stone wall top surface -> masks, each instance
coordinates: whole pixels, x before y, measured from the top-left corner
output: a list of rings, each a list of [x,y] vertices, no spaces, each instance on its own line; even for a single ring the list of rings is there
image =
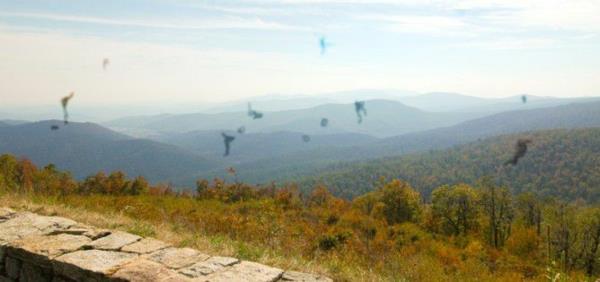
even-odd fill
[[[249,261],[242,261],[236,258],[206,255],[197,250],[188,248],[176,248],[156,239],[146,238],[120,231],[105,230],[81,224],[66,218],[36,215],[28,212],[17,212],[7,208],[0,207],[0,281],[171,281],[254,281],[258,282],[285,281],[333,281],[322,276],[280,269]]]

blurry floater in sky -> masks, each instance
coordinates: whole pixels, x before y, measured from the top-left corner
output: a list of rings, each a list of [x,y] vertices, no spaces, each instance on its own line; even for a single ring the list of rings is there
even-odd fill
[[[355,105],[355,109],[358,119],[358,123],[362,123],[363,117],[363,113],[366,117],[367,113],[365,106],[365,102],[363,101],[357,101],[353,104]]]
[[[530,139],[519,139],[516,144],[515,148],[515,152],[512,158],[505,163],[505,165],[517,165],[518,162],[520,158],[524,157],[526,153],[528,148],[528,144],[532,142]]]
[[[102,63],[103,69],[104,70],[108,69],[107,68],[110,64],[110,62],[108,58],[104,58]]]
[[[312,138],[308,135],[304,134],[303,136],[302,134],[302,140],[305,142],[309,142],[311,139]]]
[[[74,97],[74,92],[72,92],[67,96],[63,97],[61,100],[61,104],[63,109],[64,119],[64,123],[65,125],[68,124],[68,116],[69,118],[67,107],[70,100],[71,99]]]
[[[231,143],[235,140],[235,137],[233,136],[228,135],[224,133],[222,133],[222,136],[224,140],[225,150],[224,156],[228,156],[230,152]]]
[[[248,103],[248,116],[252,117],[254,119],[259,119],[263,117],[263,114],[257,111],[253,110],[250,103]]]
[[[330,45],[329,43],[324,36],[323,36],[319,38],[319,42],[320,50],[321,55],[324,55],[327,49]]]
[[[322,118],[320,124],[321,127],[326,127],[328,126],[328,122],[329,122],[327,118]]]

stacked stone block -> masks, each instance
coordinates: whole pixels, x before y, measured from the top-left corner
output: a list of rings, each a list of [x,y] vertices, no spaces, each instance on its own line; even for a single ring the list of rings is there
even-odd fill
[[[0,282],[35,281],[40,282],[101,281],[276,281],[333,281],[328,278],[316,275],[284,270],[248,261],[241,261],[232,257],[210,256],[189,248],[176,248],[156,239],[142,237],[124,232],[100,229],[84,225],[65,218],[48,216],[42,216],[27,212],[17,212],[0,206]]]

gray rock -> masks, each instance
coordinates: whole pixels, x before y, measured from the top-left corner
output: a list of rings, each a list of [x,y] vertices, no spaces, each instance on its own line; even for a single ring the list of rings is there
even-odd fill
[[[64,230],[57,230],[49,234],[52,235],[63,234],[80,235],[85,236],[93,240],[110,235],[112,233],[108,230],[104,229],[100,229],[85,225],[81,224],[77,224],[66,229]]]
[[[141,254],[146,254],[158,251],[159,250],[164,249],[170,246],[170,245],[164,242],[155,239],[149,238],[144,238],[144,239],[129,245],[123,247],[121,250],[125,252],[129,252]]]
[[[55,236],[50,236],[36,235],[27,237],[13,242],[8,246],[7,250],[8,255],[19,259],[23,261],[28,261],[38,265],[51,267],[50,260],[60,255],[78,250],[91,241],[92,240],[84,236],[71,235],[67,234],[60,234]]]
[[[12,210],[8,208],[4,208],[0,207],[0,222],[3,222],[11,218],[15,215],[15,211]]]
[[[256,263],[254,262],[243,261],[240,263],[221,271],[217,272],[211,274],[199,281],[221,282],[232,281],[264,282],[271,282],[279,280],[283,274],[283,270]]]
[[[312,274],[304,273],[293,271],[286,271],[283,275],[280,281],[292,281],[313,282],[333,282],[333,280],[327,277]]]
[[[102,250],[119,250],[123,247],[138,241],[142,238],[139,236],[120,231],[116,231],[107,236],[103,237],[92,242],[86,245],[86,247]]]
[[[0,241],[9,242],[28,236],[35,235],[48,234],[58,230],[64,230],[77,223],[71,220],[59,217],[55,217],[41,216],[30,213],[17,213],[14,217],[4,222],[0,223]]]
[[[0,242],[9,242],[20,239],[22,237],[30,235],[42,234],[42,231],[40,229],[33,225],[33,214],[19,214],[13,218],[4,222],[0,223]],[[49,227],[49,225],[45,227]]]
[[[205,261],[199,262],[187,267],[180,270],[180,273],[192,278],[195,278],[207,275],[223,269],[228,266],[235,265],[233,264],[239,263],[239,259],[228,257],[211,257]]]
[[[149,238],[143,239],[136,235],[117,231],[113,232],[77,223],[71,220],[59,217],[41,216],[26,212],[16,212],[0,207],[0,282],[32,281],[55,282],[96,281],[246,281],[254,282],[265,281],[333,281],[326,277],[289,271],[285,273],[279,269],[256,263],[244,261],[229,257],[211,257],[191,248],[174,248],[163,242]]]
[[[6,273],[9,278],[18,279],[20,272],[22,264],[22,262],[16,259],[10,257],[6,257],[5,262],[5,269]]]
[[[209,258],[209,256],[201,253],[193,249],[187,248],[168,248],[152,253],[149,257],[150,260],[160,263],[170,268],[175,269],[179,269],[193,264],[200,261],[203,261]]]
[[[189,279],[162,265],[161,264],[143,259],[139,259],[121,267],[112,277],[113,278],[121,279],[127,281],[137,282],[172,281],[189,281]]]
[[[132,261],[139,256],[135,254],[110,251],[96,250],[83,250],[70,253],[57,257],[53,262],[53,268],[55,273],[75,280],[98,279],[116,272],[120,266]]]

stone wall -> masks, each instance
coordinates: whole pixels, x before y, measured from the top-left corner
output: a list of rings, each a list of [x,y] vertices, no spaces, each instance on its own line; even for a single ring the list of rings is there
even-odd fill
[[[0,282],[29,281],[41,282],[46,281],[60,282],[67,281],[333,281],[325,277],[284,270],[248,261],[243,261],[230,257],[210,256],[189,248],[175,248],[166,243],[150,238],[144,238],[124,232],[105,230],[87,226],[65,218],[58,217],[42,216],[27,212],[17,212],[0,207]]]

